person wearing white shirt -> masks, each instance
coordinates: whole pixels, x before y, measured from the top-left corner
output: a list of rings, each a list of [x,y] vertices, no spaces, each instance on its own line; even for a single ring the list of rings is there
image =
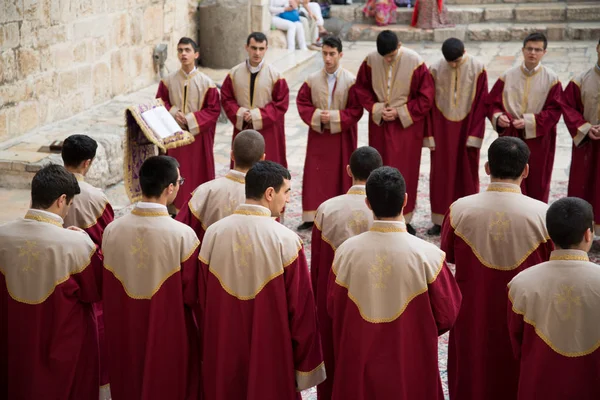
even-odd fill
[[[272,24],[275,28],[286,32],[287,38],[288,50],[296,50],[296,40],[299,50],[307,50],[303,25],[300,21],[294,22],[279,17],[280,14],[288,11],[292,11],[298,8],[297,0],[270,0],[270,10],[272,17]]]

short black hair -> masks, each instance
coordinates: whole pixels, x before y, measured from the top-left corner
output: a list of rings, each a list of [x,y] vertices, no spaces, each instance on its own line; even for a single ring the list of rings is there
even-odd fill
[[[358,148],[352,153],[349,161],[350,169],[354,178],[360,181],[366,181],[372,171],[382,166],[383,164],[381,155],[375,148],[368,146],[363,146]]]
[[[377,48],[377,52],[382,56],[384,56],[395,51],[398,47],[399,41],[397,35],[393,32],[389,30],[384,30],[378,34],[376,41]]]
[[[260,160],[265,152],[265,142],[263,136],[258,131],[249,129],[239,132],[233,141],[232,148],[235,166],[245,169],[251,167]]]
[[[258,200],[262,199],[266,190],[270,187],[274,188],[276,192],[279,192],[284,183],[284,179],[290,180],[291,176],[288,170],[278,163],[271,161],[259,161],[251,168],[246,175],[245,182],[245,194],[247,199]]]
[[[546,37],[543,33],[537,32],[533,32],[526,36],[526,37],[523,42],[523,47],[526,47],[527,42],[531,41],[536,42],[543,42],[543,46],[544,50],[547,48],[547,44],[548,42]]]
[[[76,178],[72,173],[66,170],[63,166],[55,164],[51,164],[39,170],[33,177],[31,185],[31,208],[45,210],[51,207],[54,202],[65,193],[68,204],[75,196],[80,193],[80,188]]]
[[[93,159],[95,157],[98,145],[96,141],[87,135],[75,134],[66,138],[63,143],[61,154],[64,165],[70,167],[77,167],[84,161]]]
[[[192,39],[188,37],[183,37],[179,40],[178,45],[191,45],[195,53],[199,51],[197,43]]]
[[[553,202],[548,209],[546,215],[546,224],[550,237],[554,244],[563,249],[568,249],[582,243],[585,232],[589,229],[594,230],[594,215],[592,206],[586,201],[582,199],[574,197],[566,197]]]
[[[402,211],[406,190],[406,186],[404,178],[398,169],[388,166],[384,166],[374,170],[368,177],[366,185],[366,192],[367,198],[376,217],[383,218],[397,217]]]
[[[267,37],[264,33],[260,32],[251,32],[247,38],[247,43],[245,44],[249,45],[251,40],[252,39],[253,39],[258,43],[266,42],[266,43],[268,47],[268,41]]]
[[[338,52],[341,53],[343,48],[342,42],[338,37],[332,36],[328,36],[323,39],[322,44],[324,46],[329,46],[329,47],[337,49]]]
[[[452,62],[463,56],[465,50],[464,43],[460,40],[456,38],[450,38],[445,40],[442,46],[442,52],[444,57],[447,62]]]
[[[179,176],[177,169],[179,165],[178,161],[173,157],[162,155],[157,156],[153,156],[145,160],[140,169],[139,174],[139,180],[143,195],[150,198],[156,198],[160,197],[164,190],[166,188],[171,184],[176,184]]]
[[[491,145],[488,151],[488,160],[490,173],[493,178],[504,179],[509,179],[516,180],[521,176],[529,160],[530,151],[527,145],[519,138],[506,136],[497,138]]]

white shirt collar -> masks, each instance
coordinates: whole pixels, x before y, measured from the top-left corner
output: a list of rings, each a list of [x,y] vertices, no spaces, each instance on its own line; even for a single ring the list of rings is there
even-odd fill
[[[264,58],[258,66],[254,67],[250,64],[249,59],[246,59],[246,65],[249,71],[249,72],[253,74],[258,72],[261,70],[264,63]]]
[[[195,65],[191,72],[190,73],[186,73],[182,68],[182,70],[186,77],[188,77],[192,74],[197,70],[196,66]]]
[[[340,70],[341,67],[339,65],[337,70],[333,73],[328,73],[325,69],[325,72],[328,78],[333,79],[333,78],[337,78],[337,75]]]
[[[161,204],[157,203],[145,202],[141,201],[136,204],[137,209],[138,208],[149,209],[159,209],[167,211],[167,207]]]
[[[40,213],[60,222],[61,225],[64,224],[64,220],[59,215],[45,210],[37,209],[32,209],[34,212],[39,213]]]
[[[542,64],[541,62],[532,70],[530,70],[526,67],[525,62],[523,62],[522,67],[524,70],[530,74],[538,71]]]

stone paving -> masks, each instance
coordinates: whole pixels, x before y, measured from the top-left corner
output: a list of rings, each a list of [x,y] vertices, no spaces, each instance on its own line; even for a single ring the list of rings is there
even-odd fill
[[[48,132],[64,132],[65,136],[72,132],[86,132],[90,134],[101,132],[112,135],[123,135],[123,111],[126,106],[135,102],[140,103],[153,97],[156,91],[157,84],[143,90],[124,96],[120,96],[102,106],[53,126]],[[292,171],[302,172],[306,150],[307,128],[300,119],[295,104],[296,94],[307,75],[322,67],[322,62],[319,56],[312,61],[291,71],[286,75],[290,88],[290,105],[286,118],[287,153],[289,166]],[[557,72],[564,86],[575,75],[591,67],[596,61],[597,55],[595,49],[597,42],[585,41],[575,42],[551,42],[543,63]],[[521,43],[516,42],[488,43],[471,43],[467,47],[468,53],[481,59],[487,66],[490,89],[500,74],[508,68],[521,62]],[[0,223],[13,219],[23,214],[29,203],[29,193],[27,189],[10,189],[0,188]],[[571,139],[562,120],[558,126],[557,149],[553,175],[553,185],[564,183],[568,178],[568,171],[571,155]],[[229,164],[229,151],[232,132],[232,125],[228,123],[218,123],[214,150],[217,170],[223,170],[223,166]],[[344,66],[355,74],[366,55],[375,48],[374,43],[366,42],[350,42],[345,45],[344,56],[342,60]],[[441,56],[440,45],[435,43],[407,43],[406,46],[420,52],[428,65]],[[129,205],[122,182],[116,183],[108,188],[107,192],[116,209],[120,209]],[[487,148],[496,136],[488,122],[482,155],[481,170],[482,183],[487,182],[483,168]],[[367,145],[367,113],[359,123],[359,145]],[[109,169],[115,176],[122,166],[121,160],[108,158]],[[426,174],[429,170],[429,151],[423,150],[420,170]],[[429,207],[421,202],[419,207]],[[298,197],[293,202],[301,202]],[[21,145],[27,146],[26,142]]]

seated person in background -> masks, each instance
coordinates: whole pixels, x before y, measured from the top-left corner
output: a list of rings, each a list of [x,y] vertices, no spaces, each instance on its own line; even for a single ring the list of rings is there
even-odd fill
[[[296,39],[299,50],[307,50],[304,29],[299,17],[298,8],[298,4],[296,0],[270,0],[270,10],[272,17],[272,24],[275,28],[287,32],[287,38],[288,50],[295,50],[296,46]]]

